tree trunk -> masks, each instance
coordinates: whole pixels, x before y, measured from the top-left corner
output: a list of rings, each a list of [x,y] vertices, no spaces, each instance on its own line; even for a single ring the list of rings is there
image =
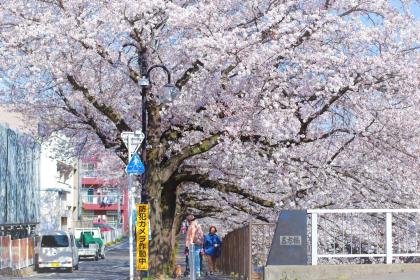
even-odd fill
[[[160,126],[161,121],[160,116],[159,107],[153,100],[149,100],[147,111],[148,113],[148,129],[147,142],[151,144],[151,148],[147,150],[147,180],[146,187],[149,194],[150,217],[152,236],[149,246],[149,267],[151,275],[153,279],[161,277],[170,274],[175,263],[176,235],[179,230],[180,219],[175,219],[176,215],[177,196],[176,193],[176,184],[170,184],[162,180],[163,171],[160,166],[160,164],[165,155],[164,149],[160,144],[161,131]]]
[[[171,274],[173,268],[175,264],[176,254],[176,234],[178,233],[180,224],[180,218],[176,214],[176,197],[176,187],[162,186],[158,172],[151,170],[147,186],[150,196],[150,219],[151,223],[152,239],[149,246],[150,250],[149,258],[150,272],[153,277],[161,277],[165,275]]]

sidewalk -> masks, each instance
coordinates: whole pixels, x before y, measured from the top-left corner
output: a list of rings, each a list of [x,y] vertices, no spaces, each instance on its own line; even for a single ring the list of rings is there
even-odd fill
[[[183,274],[184,272],[186,267],[184,251],[185,249],[185,239],[186,235],[181,233],[179,234],[178,243],[178,247],[176,257],[176,264],[181,266],[182,270]],[[199,280],[231,280],[235,278],[231,278],[233,277],[223,275],[219,272],[214,275],[210,276],[205,276],[206,271],[208,270],[207,267],[207,261],[204,256],[203,261],[203,276],[199,278],[196,279]],[[187,277],[177,278],[178,279],[187,280],[191,279],[189,275]]]
[[[204,276],[199,278],[195,278],[198,280],[233,280],[234,278],[227,276],[226,276],[219,274],[215,274],[217,275],[208,276]],[[177,279],[185,280],[189,280],[191,279],[189,275],[188,277],[179,278]],[[410,280],[412,279],[408,279],[406,280]]]
[[[376,276],[372,276],[374,275],[364,278],[358,278],[353,280],[416,280],[420,279],[420,272],[402,272],[400,273],[393,273],[385,275]]]

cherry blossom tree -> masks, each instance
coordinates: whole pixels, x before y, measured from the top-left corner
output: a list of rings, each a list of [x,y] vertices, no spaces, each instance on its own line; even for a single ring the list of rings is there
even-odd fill
[[[127,162],[127,153],[119,136],[121,132],[139,129],[141,120],[140,72],[138,63],[164,64],[170,69],[181,95],[171,104],[159,104],[158,97],[166,77],[156,69],[151,73],[153,86],[148,97],[147,190],[151,207],[151,265],[153,274],[161,274],[172,263],[171,252],[180,223],[188,209],[199,217],[219,219],[229,225],[254,218],[266,221],[274,220],[279,210],[285,208],[328,207],[407,207],[418,203],[419,137],[419,43],[418,21],[409,10],[416,1],[356,0],[283,0],[143,1],[114,0],[100,1],[72,0],[0,0],[0,61],[3,85],[0,89],[14,108],[48,125],[51,131],[63,133],[72,139],[74,145],[95,144],[113,152],[122,162]]]

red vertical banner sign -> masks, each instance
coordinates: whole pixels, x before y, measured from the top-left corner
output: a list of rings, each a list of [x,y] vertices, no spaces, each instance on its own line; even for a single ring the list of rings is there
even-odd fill
[[[148,249],[149,235],[148,212],[149,214],[148,204],[136,204],[137,211],[136,232],[136,270],[142,270],[146,271],[149,269],[148,264]]]

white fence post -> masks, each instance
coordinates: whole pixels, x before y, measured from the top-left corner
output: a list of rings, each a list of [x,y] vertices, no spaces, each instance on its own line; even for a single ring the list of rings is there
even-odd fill
[[[29,239],[27,236],[26,241],[26,267],[29,267]]]
[[[18,240],[17,244],[18,242],[18,260],[16,265],[15,263],[16,268],[15,266],[16,269],[20,269],[21,255],[21,239],[16,239]]]
[[[196,274],[195,270],[196,270],[195,266],[197,265],[195,262],[195,245],[193,242],[191,245],[190,243],[189,253],[189,257],[190,275],[190,279],[192,280],[196,280]]]
[[[386,214],[386,264],[392,264],[393,245],[392,236],[392,213],[388,212]]]
[[[3,241],[3,237],[1,235],[0,237],[0,271],[3,267],[2,268],[3,260],[3,249],[4,251],[3,247],[2,242]]]
[[[318,259],[318,233],[317,229],[318,223],[318,218],[317,213],[312,213],[311,216],[311,225],[312,229],[311,231],[312,255],[311,259],[312,261],[312,265],[317,265]]]
[[[12,243],[11,234],[9,237],[9,267],[12,268],[13,268],[12,263],[12,258],[13,260],[12,253]]]

